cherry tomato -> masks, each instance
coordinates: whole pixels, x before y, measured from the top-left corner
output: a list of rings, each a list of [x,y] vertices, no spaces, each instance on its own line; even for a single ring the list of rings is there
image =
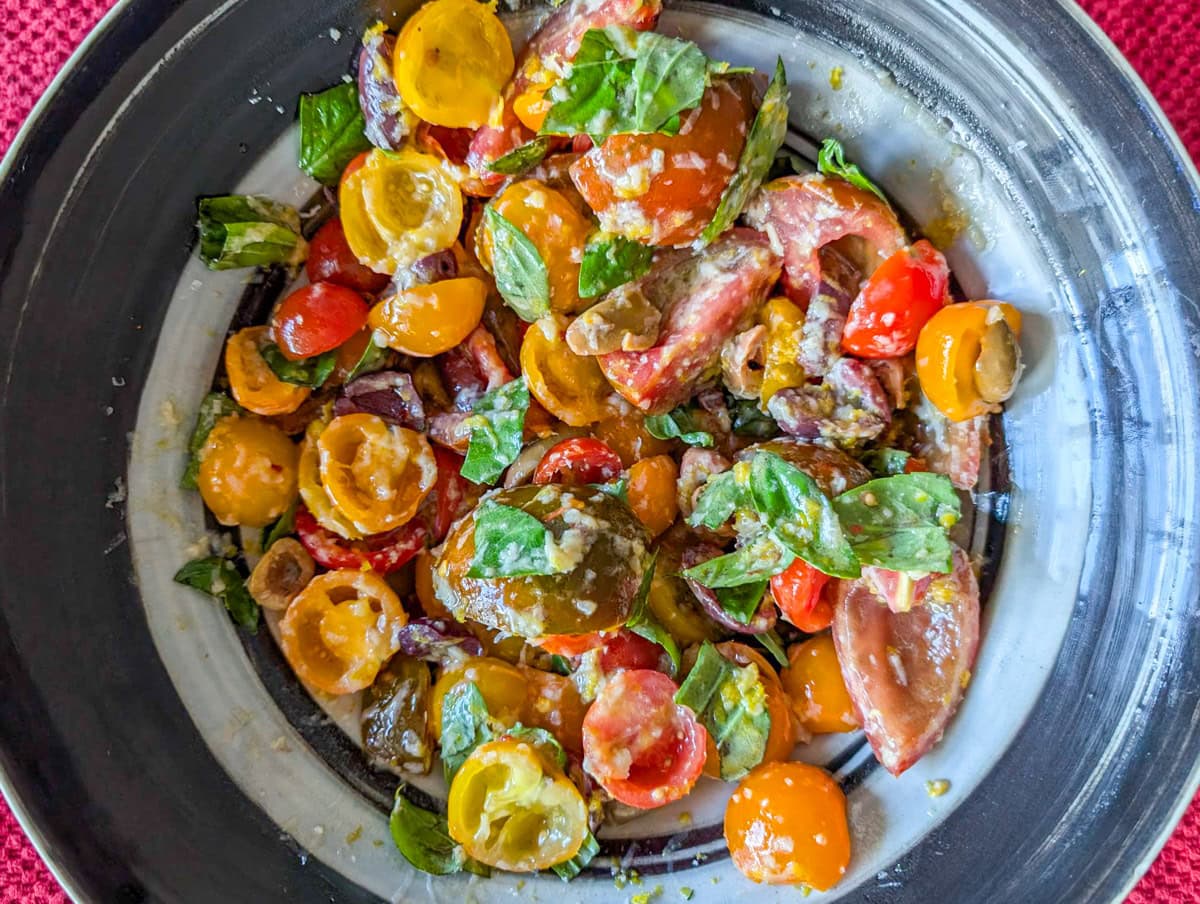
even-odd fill
[[[828,575],[821,572],[798,557],[787,569],[771,578],[770,585],[772,594],[784,617],[802,631],[809,633],[816,633],[829,627],[833,617],[833,605],[823,597],[823,591],[830,579]]]
[[[285,298],[272,317],[272,334],[284,356],[291,360],[302,360],[337,348],[361,330],[366,324],[369,307],[358,292],[329,282],[319,282],[299,289]]]
[[[548,868],[575,857],[588,834],[588,809],[579,791],[561,770],[525,740],[506,738],[485,743],[474,750],[460,768],[452,781],[447,805],[449,834],[471,858],[495,868],[524,872]]]
[[[642,809],[657,808],[688,794],[703,769],[707,750],[707,732],[689,709],[673,702],[678,688],[668,676],[654,670],[630,670],[618,673],[606,684],[589,710],[583,724],[584,767],[612,797],[630,806]]]
[[[265,416],[286,415],[298,409],[311,394],[310,388],[285,382],[276,377],[262,356],[261,348],[269,342],[267,326],[256,326],[242,329],[228,338],[224,354],[224,361],[232,395],[241,406],[257,414]]]
[[[843,352],[865,358],[892,358],[904,356],[913,350],[922,327],[949,301],[949,270],[944,256],[926,240],[921,240],[888,258],[877,268],[852,304],[843,331],[841,341]]]
[[[992,300],[952,304],[944,307],[925,324],[916,344],[916,366],[921,388],[926,397],[951,421],[964,421],[996,409],[996,403],[1007,397],[1020,374],[1020,352],[1018,344],[1021,326],[1021,313],[1009,304]],[[1007,385],[1007,392],[989,399],[984,395],[996,382]],[[992,340],[998,329],[1001,342]]]
[[[474,277],[458,277],[412,288],[382,300],[371,309],[368,321],[372,329],[382,334],[390,348],[417,357],[429,357],[446,352],[462,343],[477,327],[482,317],[488,289],[483,281]]]
[[[416,131],[415,142],[421,149],[444,158],[457,165],[465,164],[470,145],[475,133],[472,129],[447,127],[421,122]]]
[[[300,542],[316,562],[329,569],[369,569],[384,575],[396,572],[427,547],[429,539],[428,530],[422,522],[414,520],[396,530],[355,541],[349,541],[322,527],[305,506],[296,509],[295,526]]]
[[[329,571],[313,579],[290,604],[279,626],[281,647],[294,672],[304,681],[321,691],[333,695],[353,693],[371,685],[383,664],[399,651],[399,631],[408,620],[399,599],[380,575],[355,569]]]
[[[203,501],[221,524],[263,527],[275,520],[291,505],[297,495],[298,448],[279,428],[256,418],[232,416],[222,419],[213,427],[202,450],[197,484]]]
[[[549,654],[571,658],[582,655],[605,644],[605,636],[598,632],[576,635],[548,635],[534,640],[534,644]]]
[[[513,100],[513,110],[517,117],[526,127],[535,132],[540,130],[547,114],[553,103],[545,96],[552,84],[532,85]]]
[[[333,217],[318,230],[310,242],[306,271],[310,284],[326,281],[363,293],[377,294],[385,289],[391,280],[386,274],[377,273],[360,263],[348,244],[340,217]],[[360,155],[364,163],[366,155]]]
[[[430,496],[434,503],[434,514],[431,525],[432,533],[432,541],[435,545],[444,539],[454,521],[466,513],[472,506],[472,484],[460,475],[463,457],[443,447],[434,445],[432,447],[438,470],[437,481]]]
[[[781,674],[780,678],[791,698],[793,710],[801,725],[813,734],[847,732],[857,729],[860,723],[843,679],[833,640],[829,633],[822,633],[790,648],[788,652],[790,665]]]
[[[624,466],[629,467],[641,459],[670,453],[672,449],[671,441],[656,438],[646,429],[644,416],[640,413],[634,413],[607,418],[597,423],[593,429],[594,435],[605,443],[619,455]]]
[[[731,797],[725,813],[724,834],[735,866],[752,881],[774,884],[803,884],[824,892],[836,884],[845,873],[850,857],[850,841],[845,795],[835,781],[822,769],[799,762],[778,762],[759,766],[742,781]]]
[[[324,485],[320,470],[320,458],[317,446],[318,439],[325,426],[325,422],[318,418],[311,421],[305,429],[305,437],[301,444],[298,469],[298,480],[300,496],[312,516],[322,528],[346,539],[359,539],[364,535],[335,505]]]
[[[560,317],[549,315],[531,325],[525,335],[520,351],[520,365],[529,385],[530,392],[548,412],[571,426],[588,426],[612,413],[611,397],[612,390],[595,358],[576,355],[569,347],[565,339],[565,324]]]
[[[604,637],[600,660],[600,665],[603,671],[610,674],[622,670],[648,670],[663,671],[665,652],[662,647],[628,629],[623,629]]]
[[[564,440],[551,448],[542,459],[535,471],[532,482],[536,484],[562,483],[569,485],[596,484],[609,482],[617,478],[621,471],[621,462],[617,454],[601,441],[590,437],[577,437]]]
[[[630,507],[654,537],[662,534],[673,524],[678,514],[677,487],[678,469],[673,459],[665,454],[637,461],[629,470],[628,496]]]

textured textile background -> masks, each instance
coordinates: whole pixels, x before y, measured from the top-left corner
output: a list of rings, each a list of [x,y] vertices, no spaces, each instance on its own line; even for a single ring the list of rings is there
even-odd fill
[[[1154,93],[1194,159],[1200,160],[1200,0],[1082,0],[1082,5],[1125,54]],[[4,8],[0,57],[0,155],[8,148],[22,122],[60,67],[114,0],[0,0]],[[1165,849],[1129,898],[1128,904],[1158,904],[1200,901],[1200,797],[1191,806]],[[58,904],[68,901],[0,799],[0,904]]]

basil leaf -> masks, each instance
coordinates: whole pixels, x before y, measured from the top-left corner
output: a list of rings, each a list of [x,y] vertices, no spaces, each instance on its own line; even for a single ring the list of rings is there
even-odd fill
[[[541,163],[550,149],[552,139],[548,136],[542,136],[533,139],[499,158],[487,164],[486,169],[497,174],[513,176],[522,174]]]
[[[268,528],[263,531],[261,546],[264,553],[278,540],[295,532],[295,518],[297,503],[293,502],[285,512]]]
[[[529,575],[546,575],[559,573],[552,564],[547,548],[553,539],[546,527],[535,517],[517,508],[486,500],[476,509],[474,540],[476,550],[467,576],[477,578],[511,577]]]
[[[591,486],[628,504],[628,490],[629,482],[627,478],[621,477],[613,481],[602,484],[591,484]]]
[[[722,194],[720,202],[712,220],[702,233],[700,239],[703,244],[710,243],[732,226],[741,213],[750,196],[763,181],[771,167],[776,153],[783,144],[787,131],[790,98],[785,70],[781,58],[777,58],[775,71],[745,142],[736,171]]]
[[[570,676],[572,672],[569,660],[563,656],[556,654],[550,657],[551,669],[556,673],[563,676]]]
[[[873,480],[836,498],[833,506],[844,525],[854,551],[862,563],[895,571],[950,573],[953,569],[953,546],[946,534],[961,518],[961,502],[949,478],[939,474],[918,472]]]
[[[503,736],[527,742],[549,756],[562,770],[566,770],[568,762],[566,753],[561,744],[550,732],[542,728],[526,726],[519,723],[504,731]]]
[[[550,868],[561,878],[565,881],[569,881],[579,875],[592,861],[599,853],[599,844],[593,834],[589,831],[585,837],[584,841],[576,855],[569,860],[554,865]]]
[[[485,208],[483,221],[492,238],[492,266],[497,288],[507,304],[525,321],[532,322],[550,312],[550,298],[548,270],[536,247],[522,231],[490,205]]]
[[[790,666],[790,661],[779,636],[773,628],[763,633],[755,636],[756,640],[771,656],[782,669]]]
[[[588,241],[581,264],[577,291],[582,299],[600,296],[645,274],[650,268],[655,248],[618,236],[602,235]]]
[[[683,405],[666,414],[646,416],[645,421],[646,430],[654,437],[665,440],[678,439],[688,445],[708,448],[713,446],[714,440],[712,433],[695,429],[694,418],[690,411]]]
[[[769,439],[777,436],[781,433],[775,420],[761,410],[758,403],[752,400],[737,399],[728,395],[727,404],[730,411],[733,434],[762,439]]]
[[[268,343],[259,351],[262,357],[277,378],[286,383],[313,388],[320,388],[335,369],[337,358],[336,351],[327,352],[321,355],[295,361],[286,358],[275,343]]]
[[[892,448],[882,448],[868,451],[861,456],[861,462],[877,477],[886,477],[904,474],[911,457],[910,453]]]
[[[464,682],[455,686],[445,695],[442,705],[442,722],[439,743],[446,783],[450,783],[470,754],[480,745],[493,739],[490,717],[485,700],[474,682]]]
[[[658,551],[655,551],[644,575],[634,602],[632,614],[625,623],[625,627],[647,640],[662,647],[666,652],[672,663],[672,676],[678,671],[681,663],[681,652],[674,638],[657,619],[647,603],[657,564]]]
[[[840,142],[828,137],[822,144],[818,157],[818,171],[823,174],[841,177],[855,186],[873,193],[887,204],[888,200],[884,194],[862,171],[857,165],[846,162],[844,148]]]
[[[376,345],[374,341],[369,340],[362,354],[345,379],[345,385],[361,376],[384,369],[389,359],[390,352],[388,348]]]
[[[240,413],[242,409],[228,396],[223,393],[213,392],[206,395],[202,401],[197,416],[196,423],[188,443],[189,459],[180,481],[180,486],[185,489],[196,489],[200,463],[200,456],[211,431],[218,421],[226,417]]]
[[[740,623],[748,625],[760,607],[769,585],[769,577],[733,587],[716,588],[714,592],[722,609]]]
[[[725,781],[739,780],[761,762],[765,752],[771,721],[766,705],[765,690],[756,665],[739,667],[722,656],[707,640],[701,647],[695,664],[674,698],[676,703],[692,709],[714,739],[720,758],[720,776]]]
[[[788,549],[770,532],[756,534],[747,544],[731,553],[700,563],[682,572],[682,576],[715,590],[739,587],[764,581],[786,569],[797,556]]]
[[[530,402],[526,380],[522,377],[494,389],[482,396],[475,405],[473,415],[467,422],[470,426],[470,442],[465,460],[461,468],[461,475],[478,484],[495,483],[521,452],[525,418]]]
[[[635,89],[634,117],[643,132],[659,128],[682,111],[696,106],[700,101],[708,81],[710,61],[695,44],[651,31],[638,33],[637,50],[631,79]]]
[[[299,166],[302,170],[324,185],[336,185],[347,165],[360,153],[373,147],[365,134],[365,120],[360,107],[357,84],[343,83],[316,94],[301,94],[299,104],[300,144]]]
[[[739,475],[746,469],[739,469],[735,466],[733,470],[723,472],[709,477],[687,522],[693,527],[705,527],[711,530],[716,530],[723,526],[734,514],[737,510],[750,507],[750,498],[748,490]]]
[[[407,861],[419,870],[435,875],[447,875],[463,871],[468,859],[463,849],[449,835],[447,820],[444,815],[425,810],[408,800],[403,794],[403,785],[397,789],[394,805],[389,818],[389,828],[394,844]]]
[[[259,621],[259,607],[245,587],[244,579],[233,562],[218,556],[211,556],[191,561],[180,568],[174,576],[174,581],[204,592],[220,600],[238,625],[256,633]]]
[[[221,270],[282,264],[294,265],[304,262],[309,247],[302,237],[299,214],[293,207],[259,196],[231,195],[198,199],[199,256],[211,270]]]

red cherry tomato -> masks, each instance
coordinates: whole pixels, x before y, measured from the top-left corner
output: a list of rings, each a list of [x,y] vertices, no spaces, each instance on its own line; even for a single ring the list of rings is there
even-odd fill
[[[349,541],[320,526],[305,506],[298,506],[295,515],[295,526],[300,542],[317,563],[328,569],[360,569],[365,565],[383,576],[398,570],[426,547],[428,529],[420,519],[415,519],[391,532],[375,535],[356,541]]]
[[[438,469],[437,481],[428,498],[435,510],[430,525],[432,532],[432,544],[440,543],[445,537],[454,521],[466,513],[472,506],[476,497],[471,491],[473,485],[460,474],[464,458],[452,451],[437,445],[432,446]]]
[[[606,443],[591,437],[579,437],[565,440],[552,447],[541,460],[534,474],[533,484],[546,484],[558,482],[570,485],[607,482],[619,477],[622,466],[619,456]]]
[[[620,672],[610,679],[588,711],[583,724],[584,767],[612,797],[630,806],[642,809],[656,808],[683,797],[689,792],[702,771],[706,759],[708,735],[691,710],[674,702],[677,686],[669,677],[657,671],[640,669]]]
[[[600,660],[600,665],[603,671],[609,674],[624,670],[662,670],[665,652],[662,647],[627,629],[623,629],[604,637]]]
[[[547,635],[536,640],[535,644],[549,654],[571,658],[582,655],[604,644],[604,637],[597,632],[577,635]]]
[[[313,237],[310,243],[306,271],[310,284],[326,281],[361,292],[377,294],[383,291],[391,281],[387,275],[377,273],[361,263],[351,250],[347,242],[340,218],[334,217],[324,224]]]
[[[366,326],[369,307],[360,294],[354,290],[328,282],[319,282],[296,290],[280,304],[272,319],[272,335],[284,356],[292,360],[305,359],[337,348]]]
[[[863,358],[894,358],[913,352],[921,327],[948,302],[949,272],[944,256],[926,240],[922,240],[892,255],[876,269],[851,306],[842,336],[842,347],[845,352]]]
[[[772,594],[784,617],[802,631],[809,633],[816,633],[830,626],[833,616],[833,606],[824,598],[823,590],[831,578],[798,557],[787,569],[771,578],[770,585]]]

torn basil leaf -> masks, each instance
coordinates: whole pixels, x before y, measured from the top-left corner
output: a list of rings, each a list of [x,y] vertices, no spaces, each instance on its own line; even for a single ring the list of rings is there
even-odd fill
[[[818,171],[823,174],[839,176],[856,187],[872,192],[887,204],[888,200],[884,194],[862,171],[856,164],[846,162],[844,148],[840,142],[828,137],[822,144],[818,157]]]
[[[439,743],[445,778],[448,785],[471,753],[479,746],[494,738],[489,714],[485,700],[474,682],[463,682],[453,687],[445,696],[442,703],[441,729]]]
[[[569,860],[563,862],[550,867],[563,881],[569,881],[577,876],[586,868],[599,853],[599,843],[589,830],[577,854]]]
[[[493,173],[509,176],[521,175],[541,163],[550,149],[552,139],[548,136],[539,136],[488,164],[486,168]]]
[[[470,427],[470,444],[460,473],[477,484],[494,484],[521,452],[525,418],[530,402],[526,380],[522,376],[487,393],[476,402],[472,417],[466,422]]]
[[[732,587],[716,588],[714,592],[721,607],[724,611],[743,625],[749,625],[754,616],[758,612],[769,585],[769,578],[764,578]]]
[[[797,557],[769,532],[763,532],[754,536],[743,546],[731,553],[702,562],[682,572],[683,577],[715,590],[740,587],[765,581],[786,569]],[[759,592],[758,601],[763,595]]]
[[[742,478],[745,468],[734,469],[710,476],[706,482],[688,522],[692,527],[705,527],[711,530],[719,529],[740,509],[749,507],[750,503],[749,491]]]
[[[535,245],[518,227],[489,205],[484,210],[483,222],[492,239],[492,268],[497,288],[507,304],[525,321],[532,322],[549,313],[550,309],[549,277],[547,267]]]
[[[771,724],[764,687],[756,665],[738,666],[723,657],[710,642],[706,642],[701,646],[695,665],[675,696],[675,702],[691,709],[705,726],[716,745],[720,759],[720,776],[725,781],[739,780],[763,760]]]
[[[696,429],[693,415],[685,406],[681,406],[666,414],[646,416],[645,421],[646,430],[654,437],[665,440],[678,439],[688,445],[708,448],[713,446],[714,439],[711,433]]]
[[[259,350],[262,357],[277,378],[287,383],[312,388],[321,388],[336,367],[337,359],[336,351],[327,352],[321,355],[295,361],[287,359],[275,343],[268,343]]]
[[[547,548],[552,539],[546,527],[535,517],[517,508],[486,499],[476,509],[474,538],[475,550],[468,576],[474,578],[510,577],[561,573],[552,565]]]
[[[725,189],[713,218],[701,235],[701,243],[710,243],[732,226],[752,194],[762,183],[786,137],[790,98],[785,70],[781,58],[777,58],[775,71],[748,135],[740,157],[738,167]]]
[[[597,297],[636,279],[649,272],[655,248],[618,236],[611,236],[602,234],[588,241],[579,272],[578,291],[581,298]]]
[[[200,456],[211,431],[218,421],[225,417],[238,414],[243,410],[230,397],[223,393],[213,392],[206,395],[201,403],[196,422],[188,443],[189,459],[179,485],[185,489],[196,489],[200,465]]]
[[[246,588],[244,579],[232,561],[218,556],[210,556],[191,561],[180,568],[174,576],[174,581],[201,591],[220,600],[238,625],[253,632],[257,631],[260,613],[259,607]]]
[[[595,488],[628,504],[628,490],[629,482],[627,478],[622,477],[610,482],[602,484],[590,484]]]
[[[316,94],[301,94],[299,104],[300,144],[299,166],[302,170],[324,185],[336,185],[347,165],[360,153],[373,147],[365,134],[365,120],[360,107],[357,84],[343,83]]]
[[[550,732],[542,728],[526,726],[519,723],[511,728],[504,731],[503,736],[518,740],[526,741],[551,759],[562,770],[566,771],[568,762],[566,753],[561,744]]]
[[[307,242],[302,238],[299,214],[293,207],[259,196],[231,195],[198,199],[199,254],[201,259],[210,269],[221,270],[278,264],[297,265],[305,260],[308,250]]]
[[[359,377],[367,374],[374,373],[385,368],[389,360],[390,352],[388,348],[377,345],[373,340],[369,340],[366,345],[360,357],[345,379],[344,384],[349,384]]]
[[[678,671],[681,663],[681,652],[674,638],[657,619],[648,605],[648,598],[657,566],[658,552],[656,549],[643,577],[632,608],[632,614],[625,623],[625,627],[645,639],[663,648],[672,663],[672,676]]]
[[[761,439],[769,439],[778,436],[781,432],[776,422],[770,415],[763,412],[756,401],[739,399],[727,395],[727,406],[730,412],[733,434]]]
[[[426,810],[407,800],[402,784],[397,790],[394,805],[389,818],[389,828],[394,844],[407,861],[419,870],[435,875],[447,875],[466,870],[479,873],[481,866],[468,859],[462,847],[450,837],[446,816]],[[491,870],[479,874],[489,875]]]
[[[953,545],[946,534],[961,518],[961,502],[952,484],[947,476],[926,472],[917,472],[873,480],[834,499],[833,506],[845,527],[847,537],[861,563],[894,571],[948,573],[953,570]]]
[[[753,637],[769,653],[779,667],[786,668],[790,666],[790,661],[779,636],[774,628]]]

